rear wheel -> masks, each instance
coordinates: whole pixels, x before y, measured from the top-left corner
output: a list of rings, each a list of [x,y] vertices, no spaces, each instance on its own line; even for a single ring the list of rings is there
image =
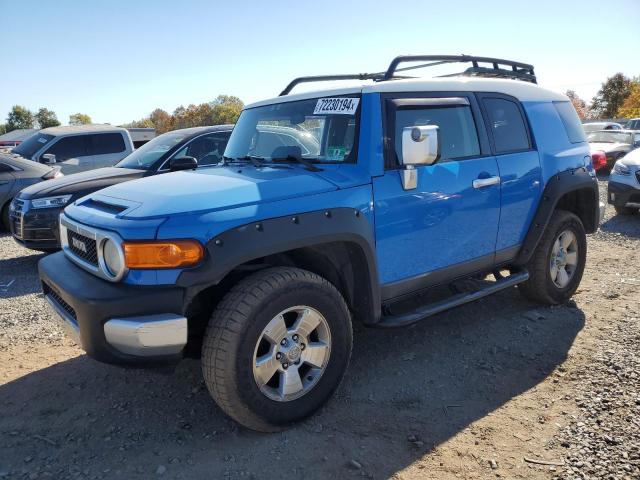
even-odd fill
[[[342,297],[335,287],[320,276],[304,270],[286,267],[268,269],[247,277],[232,288],[213,313],[203,340],[202,365],[206,385],[217,404],[230,416],[246,427],[260,431],[277,431],[289,424],[307,417],[323,405],[338,386],[348,365],[352,344],[352,329],[349,311]]]
[[[559,304],[568,300],[576,291],[583,275],[586,259],[587,247],[585,230],[580,219],[573,213],[557,209],[553,214],[551,219],[532,257],[527,265],[530,276],[529,280],[519,285],[519,289],[526,297],[539,302],[549,304]]]
[[[639,209],[624,206],[620,206],[614,205],[615,212],[619,215],[633,215],[637,213]]]

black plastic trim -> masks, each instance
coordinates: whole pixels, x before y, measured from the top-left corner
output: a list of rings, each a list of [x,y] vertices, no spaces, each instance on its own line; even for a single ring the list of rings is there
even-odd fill
[[[429,288],[439,285],[450,283],[456,280],[473,274],[491,270],[494,266],[494,254],[490,254],[430,272],[424,273],[414,277],[387,284],[381,286],[381,294],[383,302],[395,301]]]
[[[62,251],[42,258],[38,263],[39,276],[45,291],[53,292],[55,297],[61,300],[75,312],[77,324],[79,328],[81,345],[88,355],[102,362],[118,364],[137,364],[142,365],[173,362],[183,358],[181,354],[156,357],[140,357],[120,352],[107,343],[104,333],[104,324],[108,319],[164,313],[171,313],[184,316],[184,289],[173,286],[168,287],[156,286],[137,286],[121,283],[113,283],[100,279],[80,268],[67,259]]]
[[[177,285],[189,289],[188,297],[191,298],[207,287],[219,284],[229,273],[241,265],[266,257],[306,247],[315,247],[337,242],[345,242],[358,246],[364,256],[365,264],[360,270],[353,270],[359,277],[353,286],[353,301],[360,306],[355,313],[368,323],[375,323],[380,317],[381,306],[379,280],[375,252],[375,244],[372,227],[367,218],[358,210],[351,208],[338,208],[291,215],[254,222],[226,231],[212,239],[205,247],[207,253],[205,262],[198,267],[182,272],[177,279]]]
[[[535,215],[532,221],[518,256],[514,261],[514,265],[523,265],[527,263],[533,254],[546,228],[549,221],[561,198],[568,193],[587,188],[593,192],[595,209],[590,213],[593,217],[591,226],[586,224],[585,229],[588,234],[597,231],[599,219],[599,196],[597,179],[589,174],[585,167],[559,172],[549,179],[544,190]]]

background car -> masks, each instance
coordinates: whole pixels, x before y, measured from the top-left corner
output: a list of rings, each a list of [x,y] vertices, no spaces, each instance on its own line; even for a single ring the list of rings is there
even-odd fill
[[[604,172],[610,171],[616,161],[634,149],[640,147],[640,132],[625,130],[601,130],[588,133],[587,137],[590,147],[591,154],[596,170]],[[604,153],[606,161],[604,165],[596,157]]]
[[[31,161],[18,158],[13,158],[7,155],[0,155],[0,222],[3,228],[8,231],[10,228],[10,223],[9,210],[12,199],[20,190],[30,185],[46,180],[50,180],[62,176],[58,168],[50,167],[52,166],[38,164]]]
[[[113,167],[89,171],[66,176],[61,179],[41,185],[35,185],[22,191],[13,201],[11,214],[13,221],[11,230],[15,240],[22,245],[32,249],[44,251],[53,251],[60,248],[58,218],[60,213],[66,205],[88,194],[109,186],[135,179],[172,171],[171,160],[189,157],[198,161],[198,167],[216,164],[220,161],[233,127],[232,124],[212,127],[200,127],[171,131],[155,138],[144,145]]]
[[[33,135],[11,150],[11,154],[30,160],[42,163],[59,165],[63,173],[67,174],[115,165],[119,161],[131,153],[134,149],[130,135],[126,129],[109,125],[83,125],[79,126],[55,127],[43,129]]]
[[[624,215],[631,215],[637,213],[640,208],[640,149],[636,149],[616,162],[610,176],[608,184],[608,203],[614,205],[617,214]]]
[[[622,130],[623,126],[621,124],[614,122],[590,122],[582,124],[583,130],[587,133],[595,131],[604,130]]]
[[[630,130],[635,130],[640,131],[640,118],[633,118],[635,119],[630,119],[625,125],[625,129]]]

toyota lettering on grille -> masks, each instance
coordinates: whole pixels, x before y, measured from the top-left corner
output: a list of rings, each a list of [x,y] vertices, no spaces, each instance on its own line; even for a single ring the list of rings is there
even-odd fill
[[[72,237],[72,245],[77,249],[85,253],[86,254],[87,253],[87,249],[85,243],[81,241],[74,237],[73,239]]]

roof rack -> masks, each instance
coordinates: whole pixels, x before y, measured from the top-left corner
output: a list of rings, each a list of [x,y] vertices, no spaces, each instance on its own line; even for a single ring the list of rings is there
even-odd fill
[[[507,78],[537,83],[533,65],[514,61],[487,57],[480,57],[465,55],[410,55],[395,57],[386,72],[370,73],[314,76],[300,77],[292,80],[280,94],[282,96],[289,94],[294,87],[302,83],[343,80],[363,80],[386,81],[403,78],[412,78],[397,75],[398,72],[453,63],[471,63],[471,66],[462,72],[445,75],[440,77],[463,76],[478,76],[498,78]],[[429,62],[418,65],[413,65],[408,67],[398,68],[400,64],[411,62]],[[491,66],[483,66],[479,64],[488,64]]]

